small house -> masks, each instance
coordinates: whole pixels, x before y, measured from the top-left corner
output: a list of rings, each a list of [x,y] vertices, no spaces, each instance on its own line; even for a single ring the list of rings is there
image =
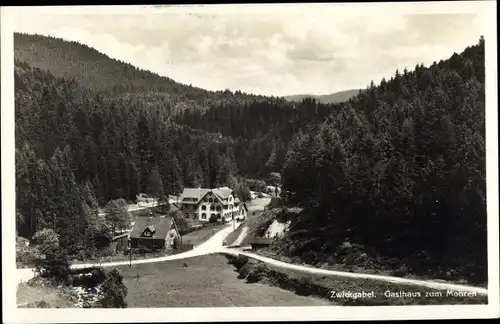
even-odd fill
[[[176,237],[180,236],[179,231],[175,222],[174,218],[166,216],[155,216],[153,217],[141,216],[136,217],[134,226],[130,234],[130,242],[131,248],[145,248],[152,251],[160,250],[169,251],[175,248],[174,243]]]
[[[110,247],[111,250],[117,253],[122,253],[127,250],[128,246],[128,239],[129,233],[127,232],[117,235],[116,235],[111,238]]]
[[[240,220],[244,220],[247,218],[248,210],[248,209],[245,203],[240,201],[240,199],[239,198],[235,198],[235,206],[237,210],[235,215],[234,218]]]
[[[252,250],[255,250],[266,247],[272,244],[273,242],[273,238],[267,237],[254,237],[248,241],[248,243],[251,247]]]
[[[280,197],[271,197],[271,199],[268,205],[265,206],[265,210],[270,210],[276,208],[280,208],[285,206],[284,200]]]
[[[136,199],[138,203],[149,203],[156,202],[157,199],[148,195],[144,193],[140,193],[136,195]]]

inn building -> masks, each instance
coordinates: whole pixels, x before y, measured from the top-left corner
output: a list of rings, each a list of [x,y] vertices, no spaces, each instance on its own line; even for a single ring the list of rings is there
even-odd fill
[[[220,188],[211,189],[201,188],[185,188],[180,198],[179,205],[180,210],[188,217],[198,219],[203,222],[209,222],[211,217],[215,218],[218,221],[224,220],[229,221],[233,219],[245,219],[248,211],[247,206],[236,197],[233,190],[228,187],[222,187]]]

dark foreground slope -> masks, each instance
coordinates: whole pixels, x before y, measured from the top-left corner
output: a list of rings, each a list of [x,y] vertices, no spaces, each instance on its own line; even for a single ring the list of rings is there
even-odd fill
[[[363,259],[379,261],[402,272],[430,275],[448,279],[464,278],[472,282],[484,283],[487,279],[485,149],[485,92],[484,39],[478,44],[467,48],[464,52],[426,68],[419,66],[412,72],[397,73],[391,80],[371,87],[346,104],[340,113],[324,122],[317,131],[300,133],[289,148],[283,171],[283,190],[288,204],[305,207],[305,211],[297,217],[293,217],[290,231],[281,244],[282,253],[292,256],[299,256],[308,263],[345,262],[345,249],[360,249],[364,254],[361,259],[348,261],[356,263]]]

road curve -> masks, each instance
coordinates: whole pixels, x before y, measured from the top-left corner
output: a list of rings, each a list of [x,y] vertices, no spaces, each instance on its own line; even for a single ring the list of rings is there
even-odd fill
[[[232,225],[228,225],[228,226],[220,230],[203,243],[189,251],[173,255],[148,259],[134,260],[131,261],[132,264],[139,264],[159,262],[188,258],[220,252],[224,238],[232,231]],[[93,263],[77,264],[70,265],[72,269],[77,269],[88,268],[97,266],[102,267],[110,267],[121,266],[130,264],[130,260],[123,260],[125,261],[105,262],[101,263],[97,262]],[[34,277],[34,271],[30,267],[16,270],[18,283],[25,282]]]
[[[400,284],[417,286],[435,289],[475,293],[479,295],[488,295],[487,288],[459,285],[448,283],[411,279],[381,275],[357,273],[338,271],[316,268],[308,266],[293,264],[274,259],[243,250],[224,247],[222,243],[227,235],[232,231],[232,224],[226,227],[217,232],[209,239],[192,250],[174,255],[148,259],[138,260],[132,260],[132,264],[141,264],[183,259],[210,254],[218,253],[234,255],[244,255],[250,258],[261,261],[274,266],[310,273],[349,278],[368,279]],[[75,269],[93,267],[93,266],[108,267],[121,266],[130,264],[130,261],[118,261],[114,262],[80,264],[71,265],[71,268]],[[34,277],[33,269],[27,269],[17,269],[18,283],[26,281]]]
[[[283,268],[301,271],[309,273],[350,278],[369,279],[388,282],[392,283],[417,286],[429,288],[433,289],[448,290],[460,292],[470,292],[485,296],[489,293],[486,288],[460,285],[455,284],[431,281],[411,279],[380,275],[357,273],[330,270],[301,265],[293,264],[277,260],[250,252],[240,250],[225,248],[222,253],[234,255],[244,255],[250,258],[264,262],[268,264]]]

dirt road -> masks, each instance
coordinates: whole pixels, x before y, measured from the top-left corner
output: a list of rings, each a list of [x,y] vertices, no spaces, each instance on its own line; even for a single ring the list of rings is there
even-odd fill
[[[133,260],[131,264],[137,264],[159,262],[169,261],[216,253],[220,253],[236,255],[241,254],[266,263],[280,267],[311,273],[350,278],[367,279],[377,280],[394,283],[418,286],[436,289],[440,289],[464,292],[472,292],[481,295],[487,295],[487,289],[479,287],[457,285],[455,284],[432,281],[419,280],[379,275],[346,272],[329,270],[294,264],[284,262],[239,249],[226,248],[222,244],[225,238],[232,230],[232,224],[228,226],[215,233],[212,237],[192,250],[175,255],[141,260]],[[72,268],[85,268],[95,266],[108,267],[128,265],[131,261],[118,261],[98,264],[83,264],[73,265]],[[17,269],[18,283],[31,279],[34,275],[33,269]]]

